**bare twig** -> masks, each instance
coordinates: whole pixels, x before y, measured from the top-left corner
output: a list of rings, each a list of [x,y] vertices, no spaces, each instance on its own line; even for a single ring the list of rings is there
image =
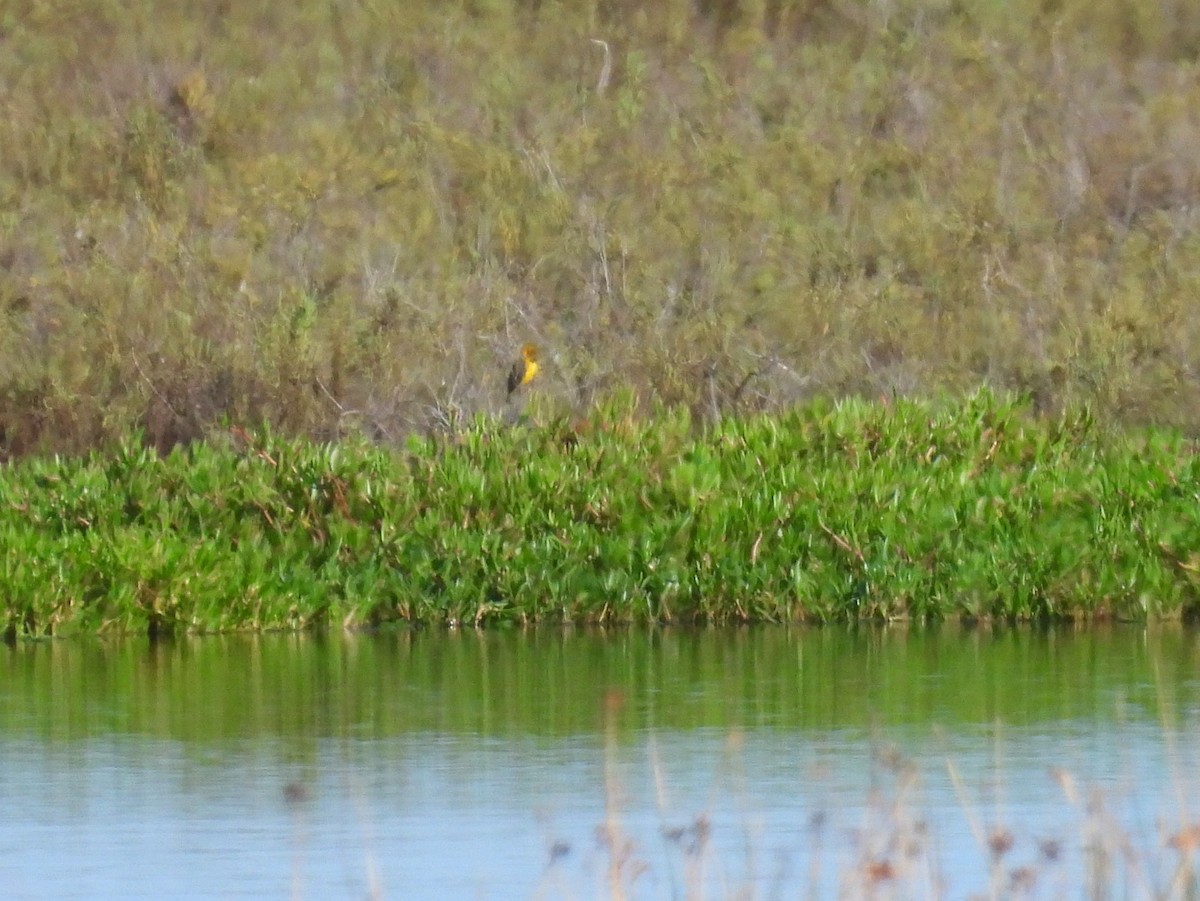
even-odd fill
[[[176,420],[182,421],[183,417],[175,408],[163,393],[157,387],[143,369],[135,354],[131,353],[130,356],[134,366],[140,376],[145,382],[153,393],[164,405]]]
[[[604,40],[592,38],[591,42],[599,46],[603,49],[604,59],[597,81],[595,90],[597,96],[602,96],[610,82],[612,66],[611,61],[611,56],[609,44]]]

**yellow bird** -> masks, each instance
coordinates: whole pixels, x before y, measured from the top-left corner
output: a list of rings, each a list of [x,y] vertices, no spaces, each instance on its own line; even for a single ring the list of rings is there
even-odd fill
[[[538,353],[537,347],[532,344],[525,344],[521,351],[521,358],[514,363],[507,377],[507,392],[509,397],[522,386],[530,382],[537,374],[540,368],[537,361]]]

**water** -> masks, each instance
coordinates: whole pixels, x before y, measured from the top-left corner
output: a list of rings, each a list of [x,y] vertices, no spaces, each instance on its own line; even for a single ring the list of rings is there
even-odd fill
[[[1200,636],[1184,628],[1126,628],[1032,631],[778,629],[490,633],[403,632],[372,636],[210,638],[169,643],[69,641],[0,648],[0,894],[7,898],[363,898],[709,898],[864,897],[958,898],[1000,887],[1025,897],[1102,896],[1089,880],[1103,878],[1123,897],[1166,896],[1180,856],[1166,842],[1186,823],[1200,822]]]

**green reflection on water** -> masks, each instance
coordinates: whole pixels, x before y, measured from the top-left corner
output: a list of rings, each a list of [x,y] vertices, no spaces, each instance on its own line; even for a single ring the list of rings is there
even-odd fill
[[[1200,632],[1171,624],[1155,626],[996,630],[866,628],[583,631],[400,631],[383,634],[226,636],[164,642],[73,640],[0,647],[0,737],[31,736],[54,742],[123,734],[199,743],[245,739],[383,738],[414,733],[516,737],[588,736],[602,732],[608,710],[619,735],[643,729],[768,728],[816,731],[938,725],[950,729],[1000,721],[1017,726],[1076,719],[1115,721],[1131,715],[1171,725],[1181,709],[1196,710],[1200,697]]]

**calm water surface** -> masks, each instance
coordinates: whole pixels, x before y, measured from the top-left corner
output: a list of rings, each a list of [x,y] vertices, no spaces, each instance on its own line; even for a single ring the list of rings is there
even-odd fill
[[[1200,635],[1184,628],[1128,628],[1034,631],[787,630],[482,633],[408,632],[366,636],[215,638],[168,643],[68,641],[0,648],[0,894],[7,898],[769,898],[863,896],[960,898],[1001,886],[1029,897],[1076,897],[1100,876],[1131,898],[1166,892],[1180,859],[1168,843],[1183,823],[1200,823]]]

